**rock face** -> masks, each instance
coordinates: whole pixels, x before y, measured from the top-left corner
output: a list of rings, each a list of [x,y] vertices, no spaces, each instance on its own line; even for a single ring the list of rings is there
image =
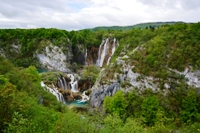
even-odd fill
[[[96,61],[98,57],[98,52],[99,48],[94,46],[89,47],[87,48],[80,44],[76,46],[73,50],[73,57],[72,62],[75,62],[79,64],[86,65],[96,64]]]
[[[98,57],[98,52],[99,48],[97,47],[91,46],[93,47],[89,47],[91,48],[86,49],[85,54],[85,64],[88,65],[95,64]]]
[[[71,72],[71,70],[66,67],[67,63],[67,58],[65,54],[63,53],[62,49],[56,46],[53,46],[51,43],[50,45],[45,47],[45,49],[41,52],[39,53],[38,51],[36,55],[38,59],[41,64],[42,67],[50,70],[58,70],[62,72]]]
[[[15,56],[19,56],[20,55],[20,51],[21,45],[20,45],[18,40],[15,40],[11,43],[13,44],[7,44],[8,48],[7,49],[2,47],[0,47],[0,55],[1,55],[5,58],[12,59],[14,55]],[[1,41],[0,43],[1,45]]]
[[[92,84],[90,79],[80,79],[78,82],[78,90],[82,92],[88,90],[90,87],[91,89]]]
[[[106,96],[112,96],[120,89],[120,85],[117,81],[116,83],[109,85],[102,85],[99,87],[94,89],[94,87],[91,95],[91,99],[90,103],[92,107],[100,107],[102,105],[103,101]]]
[[[85,55],[86,49],[84,45],[85,44],[77,44],[76,46],[72,47],[72,51],[73,57],[72,58],[72,62],[75,62],[79,64],[85,64]]]
[[[69,102],[75,100],[81,100],[82,98],[81,94],[79,94],[75,93],[70,90],[62,90],[61,88],[60,92],[63,96],[66,102]]]
[[[186,68],[184,72],[180,72],[176,70],[170,69],[168,70],[175,72],[175,73],[181,75],[179,76],[183,75],[187,80],[186,83],[190,86],[197,88],[199,88],[200,86],[200,70],[192,71],[190,70],[192,70],[192,66],[188,67],[190,68]]]

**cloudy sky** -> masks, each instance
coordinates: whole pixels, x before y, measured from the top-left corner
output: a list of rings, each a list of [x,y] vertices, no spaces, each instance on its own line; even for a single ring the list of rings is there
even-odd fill
[[[146,22],[169,21],[200,22],[200,0],[0,0],[0,28],[37,28],[41,27],[48,28],[56,28],[70,30],[77,30],[87,28],[91,28],[99,26],[111,26],[115,25],[122,26],[133,25],[139,23]]]

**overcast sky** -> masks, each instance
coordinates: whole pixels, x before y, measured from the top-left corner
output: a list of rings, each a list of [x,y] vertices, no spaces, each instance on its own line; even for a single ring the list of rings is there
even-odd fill
[[[87,28],[91,28],[99,26],[112,26],[116,25],[121,26],[133,25],[139,23],[147,22],[170,21],[196,22],[200,21],[200,0],[0,0],[0,28],[38,28],[42,27],[47,28],[54,28],[70,30],[77,30]]]

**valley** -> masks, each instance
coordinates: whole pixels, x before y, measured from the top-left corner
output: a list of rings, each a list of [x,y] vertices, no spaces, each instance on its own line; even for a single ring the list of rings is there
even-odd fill
[[[69,31],[56,29],[52,28],[48,29],[43,28],[33,29],[0,29],[0,114],[0,132],[71,132],[75,133],[84,132],[108,133],[115,132],[142,132],[146,133],[163,132],[182,132],[187,133],[200,131],[200,91],[200,23],[185,23],[181,22],[173,23],[158,23],[141,24],[142,28],[135,28],[129,27],[124,29],[99,27],[92,29],[85,29],[77,31]],[[153,27],[153,24],[159,24],[153,28],[143,28],[150,25]]]

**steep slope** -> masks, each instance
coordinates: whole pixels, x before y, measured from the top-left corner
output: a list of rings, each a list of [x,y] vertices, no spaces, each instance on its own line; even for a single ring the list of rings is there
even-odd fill
[[[23,67],[27,67],[31,65],[33,65],[37,67],[38,68],[42,68],[59,70],[64,71],[69,71],[66,66],[69,66],[72,54],[71,45],[69,41],[67,39],[67,34],[66,32],[62,30],[52,29],[45,29],[41,28],[41,29],[1,29],[0,32],[1,32],[0,37],[0,54],[7,58],[7,59],[11,60],[11,62],[17,66]]]
[[[92,97],[95,97],[101,100],[97,102],[102,103],[104,94],[107,89],[115,83],[119,82],[122,90],[125,92],[137,89],[141,92],[149,88],[156,92],[160,91],[166,93],[170,90],[175,90],[181,86],[186,89],[190,87],[200,88],[200,66],[199,61],[200,52],[199,27],[200,23],[195,24],[177,24],[170,26],[165,27],[154,30],[133,30],[129,32],[126,32],[126,34],[119,42],[119,46],[116,50],[114,57],[111,64],[100,72],[100,75],[96,83],[93,87],[93,93]],[[92,98],[94,101],[91,101],[91,105],[94,106],[95,98]],[[111,92],[115,90],[113,86]],[[100,103],[95,105],[100,106]]]

